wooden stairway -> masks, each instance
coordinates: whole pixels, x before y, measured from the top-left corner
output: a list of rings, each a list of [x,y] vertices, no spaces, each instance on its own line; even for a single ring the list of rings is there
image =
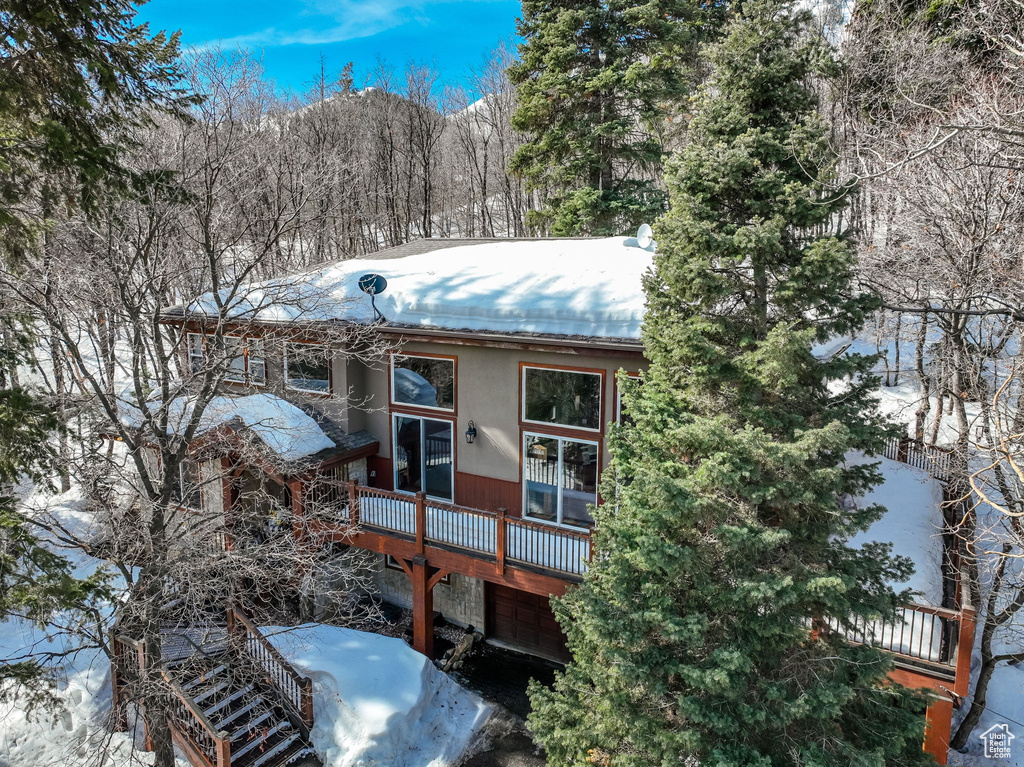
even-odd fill
[[[231,767],[283,767],[314,756],[307,733],[296,726],[284,705],[279,692],[246,660],[227,648],[204,656],[200,663],[190,658],[177,665],[169,664],[169,670],[185,693],[211,724],[213,731],[226,734]]]
[[[169,715],[174,742],[194,767],[320,767],[309,740],[313,719],[311,680],[295,671],[245,615],[236,609],[228,612],[226,622],[191,627],[170,623],[161,631],[163,647],[160,672],[172,694]],[[121,633],[114,641],[116,656],[112,678],[115,706],[130,698],[131,681],[143,667],[145,659],[141,643]]]

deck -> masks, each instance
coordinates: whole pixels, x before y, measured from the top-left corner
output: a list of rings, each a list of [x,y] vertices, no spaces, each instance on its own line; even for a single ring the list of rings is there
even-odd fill
[[[348,488],[347,497],[353,500],[335,507],[333,516],[343,522],[341,526],[333,525],[335,536],[354,545],[409,560],[418,555],[426,555],[433,567],[545,595],[562,595],[569,584],[578,583],[586,571],[591,551],[589,533],[505,515],[502,511],[494,512],[469,508],[430,499],[422,494],[413,495],[352,484]],[[322,532],[331,532],[331,523],[323,522],[315,526]]]

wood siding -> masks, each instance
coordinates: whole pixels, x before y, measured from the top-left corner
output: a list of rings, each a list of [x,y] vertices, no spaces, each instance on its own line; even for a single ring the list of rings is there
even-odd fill
[[[462,472],[456,472],[455,483],[455,498],[459,505],[496,512],[499,508],[504,508],[509,516],[521,517],[522,495],[521,484]]]

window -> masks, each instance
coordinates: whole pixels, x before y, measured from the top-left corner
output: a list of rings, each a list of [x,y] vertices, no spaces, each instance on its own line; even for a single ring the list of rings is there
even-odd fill
[[[329,371],[329,356],[327,347],[319,344],[297,343],[285,343],[285,371],[286,387],[292,390],[320,394],[330,394]]]
[[[264,385],[266,382],[266,368],[264,354],[264,344],[262,339],[257,339],[249,338],[247,342],[246,358],[248,374],[250,383],[257,385]]]
[[[263,385],[267,382],[262,339],[224,336],[226,369],[224,379],[228,382],[258,385]],[[205,338],[202,334],[189,333],[188,339],[189,370],[194,374],[201,372],[204,364]]]
[[[188,363],[189,371],[193,374],[197,374],[202,371],[204,359],[204,351],[203,346],[204,340],[202,335],[197,333],[187,333],[187,340]]]
[[[454,411],[455,403],[455,359],[420,356],[393,355],[392,360],[392,401],[397,404]]]
[[[598,431],[601,427],[601,399],[602,377],[600,373],[579,372],[523,366],[523,421],[555,425]]]
[[[599,447],[597,443],[566,438],[526,433],[524,437],[523,457],[524,485],[524,516],[557,524],[589,528],[594,520],[586,507],[597,502],[598,460]]]
[[[227,364],[224,380],[231,382],[245,383],[246,376],[245,344],[242,338],[228,336],[224,338],[225,346],[225,352]]]
[[[453,497],[453,424],[449,421],[436,420],[407,415],[394,414],[393,418],[394,468],[394,485],[396,490],[409,493],[424,492],[430,497],[451,501]]]
[[[179,465],[177,480],[172,487],[171,500],[175,503],[184,508],[195,510],[201,510],[202,504],[201,472],[199,463],[191,458],[185,457]]]

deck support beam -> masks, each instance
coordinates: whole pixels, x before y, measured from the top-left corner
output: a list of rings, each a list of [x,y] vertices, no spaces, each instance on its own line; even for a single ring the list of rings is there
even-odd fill
[[[434,583],[425,557],[421,554],[417,554],[412,559],[413,623],[413,645],[415,650],[433,660],[434,629],[433,622],[433,587]]]

